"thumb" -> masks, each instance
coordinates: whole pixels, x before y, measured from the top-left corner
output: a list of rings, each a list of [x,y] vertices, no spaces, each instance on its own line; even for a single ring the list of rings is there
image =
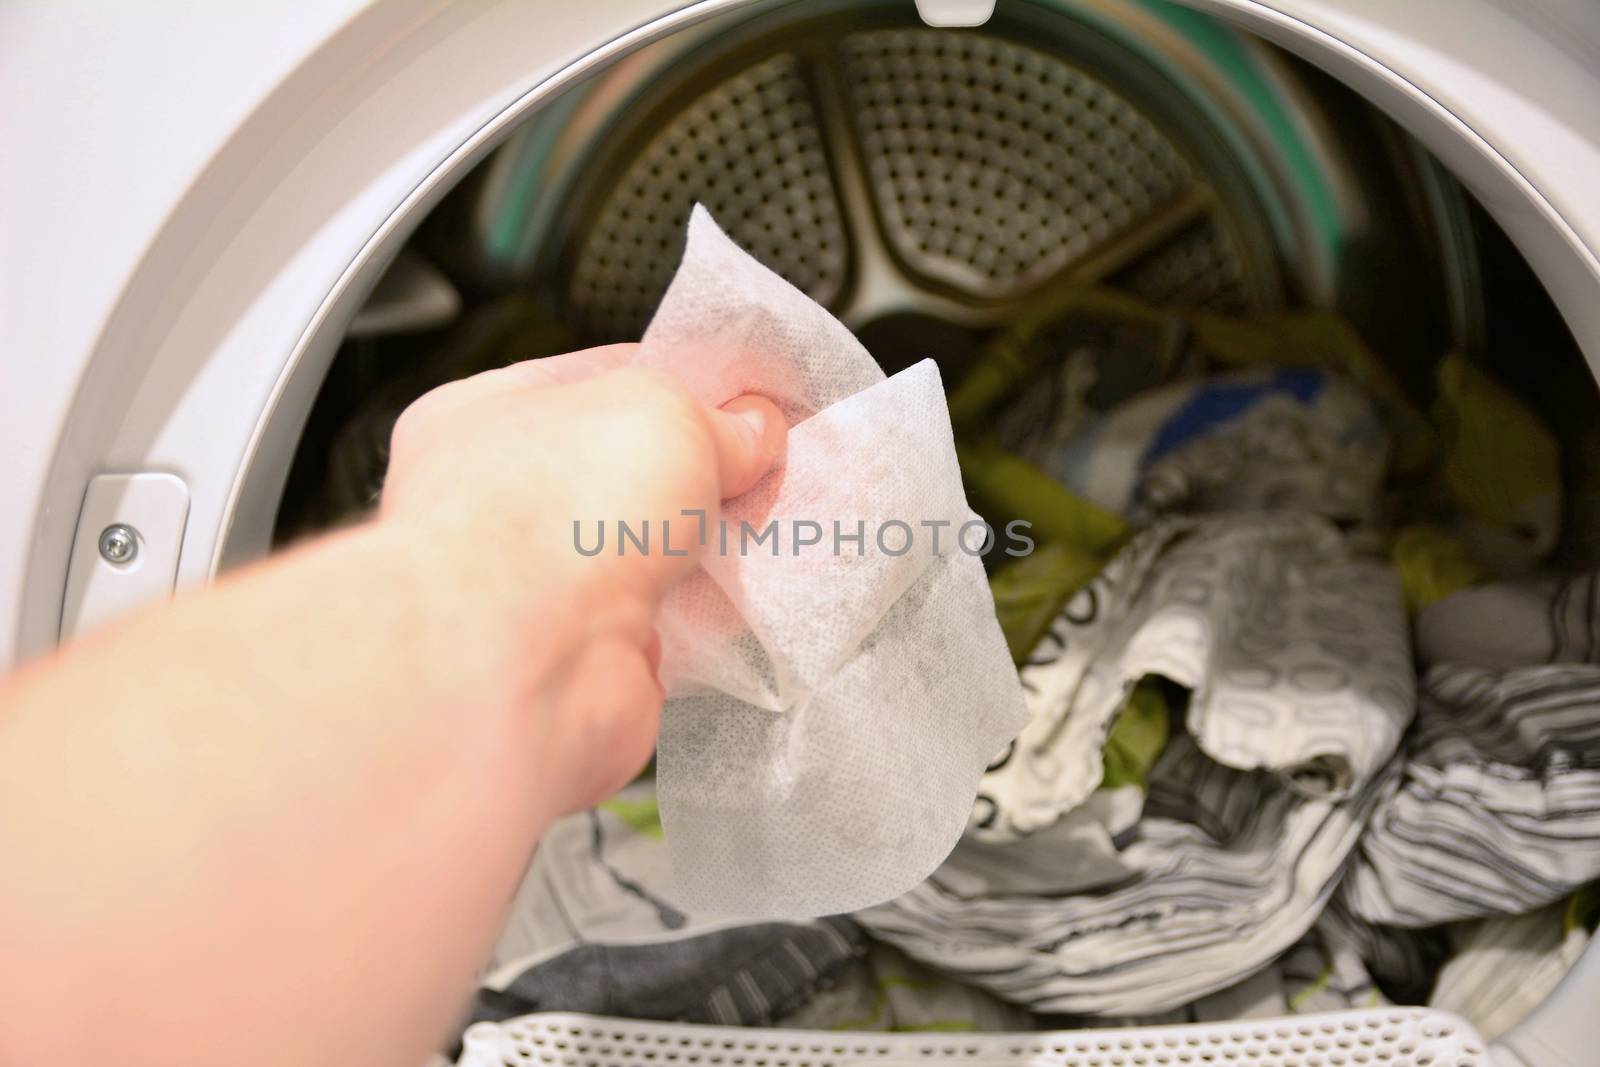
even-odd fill
[[[773,402],[763,397],[751,394],[731,400],[721,408],[708,410],[708,422],[717,452],[722,500],[739,496],[754,486],[775,464],[785,449],[788,427],[782,414]]]

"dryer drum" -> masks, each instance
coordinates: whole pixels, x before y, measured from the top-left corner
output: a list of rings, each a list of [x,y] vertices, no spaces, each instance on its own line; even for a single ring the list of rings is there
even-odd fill
[[[284,537],[368,504],[380,478],[388,427],[402,403],[431,385],[521,354],[639,337],[677,262],[690,206],[701,201],[739,243],[847,322],[891,371],[912,351],[934,354],[951,382],[986,334],[1011,324],[1034,300],[1065,285],[1104,284],[1164,307],[1240,312],[1309,306],[1336,308],[1381,350],[1397,353],[1397,377],[1426,389],[1428,353],[1482,348],[1480,267],[1466,196],[1417,144],[1341,85],[1267,44],[1177,11],[1114,0],[1087,3],[1004,4],[981,29],[929,28],[903,3],[774,5],[657,43],[540,112],[462,184],[422,227],[416,244],[469,295],[468,315],[541,319],[534,348],[425,355],[410,337],[349,345],[311,421],[279,520]]]
[[[1087,423],[1057,413],[1079,406],[1101,416],[1140,391],[1162,389],[1204,363],[1199,314],[1249,317],[1309,309],[1335,313],[1382,359],[1383,404],[1421,421],[1435,398],[1435,367],[1446,352],[1489,369],[1567,437],[1591,423],[1596,400],[1570,342],[1527,268],[1464,188],[1406,133],[1338,82],[1263,42],[1169,6],[1124,0],[1064,0],[1003,4],[982,28],[930,28],[904,3],[756,4],[662,40],[599,72],[533,113],[423,220],[343,342],[304,431],[277,517],[280,543],[363,513],[380,495],[389,435],[399,411],[428,388],[499,364],[642,335],[678,263],[690,209],[699,202],[739,244],[845,322],[889,372],[931,354],[949,387],[958,435],[982,427],[983,446],[1036,460],[1062,455]],[[962,386],[1000,339],[1039,356],[993,420]],[[1301,764],[1291,776],[1304,792],[1330,791],[1350,770],[1337,762]],[[1562,375],[1526,373],[1515,356],[1529,337],[1566,358]],[[1039,484],[998,486],[968,471],[965,486],[980,510],[991,492],[1019,507]],[[1581,565],[1584,523],[1568,520],[1567,565]],[[1392,988],[1397,1004],[1426,1001],[1427,983]],[[1159,484],[1123,513],[1161,504]],[[1582,449],[1569,456],[1574,485],[1585,479]],[[1293,493],[1291,462],[1272,491]],[[1095,313],[1071,304],[1093,292]]]

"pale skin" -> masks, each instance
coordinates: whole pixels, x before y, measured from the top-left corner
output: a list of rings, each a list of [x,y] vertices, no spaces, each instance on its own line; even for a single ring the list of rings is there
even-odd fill
[[[539,836],[554,819],[597,802],[629,780],[649,759],[662,702],[653,619],[662,596],[695,557],[581,555],[572,548],[572,521],[667,518],[741,494],[778,462],[785,424],[770,401],[748,396],[711,410],[661,375],[628,368],[634,346],[613,346],[509,367],[437,389],[408,409],[395,430],[390,470],[378,515],[147,611],[29,666],[0,686],[0,1063],[419,1065],[440,1046],[464,1005]]]

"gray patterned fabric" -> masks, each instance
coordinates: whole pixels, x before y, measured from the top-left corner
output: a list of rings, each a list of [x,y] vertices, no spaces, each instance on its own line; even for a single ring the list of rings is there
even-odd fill
[[[864,932],[848,918],[832,917],[809,922],[757,922],[694,914],[680,906],[661,829],[653,782],[637,782],[600,807],[559,820],[543,837],[464,1025],[542,1011],[575,1011],[624,1017],[687,1021],[721,1025],[769,1025],[806,1007],[812,997],[844,977],[869,951]]]
[[[1425,674],[1418,720],[1405,760],[1400,791],[1379,810],[1361,843],[1341,892],[1353,915],[1371,922],[1415,927],[1504,913],[1520,913],[1557,901],[1600,874],[1600,666],[1584,664],[1493,669],[1443,664]]]
[[[1392,788],[1393,771],[1380,771],[1344,800],[1303,797],[1272,774],[1223,768],[1205,756],[1189,737],[1172,739],[1152,774],[1144,816],[1126,836],[1118,855],[1136,873],[1123,883],[1090,892],[1052,892],[1042,878],[1021,895],[978,884],[962,869],[964,844],[931,879],[899,899],[854,916],[875,936],[942,971],[1036,1011],[1121,1016],[1168,1011],[1241,980],[1273,960],[1309,930],[1333,891],[1344,862],[1373,806]],[[1043,847],[1037,866],[1071,876],[1074,860],[1043,833],[1003,847],[1021,854]]]
[[[1087,799],[1100,782],[1100,751],[1112,718],[1134,684],[1147,675],[1162,676],[1192,691],[1186,725],[1204,753],[1235,770],[1272,769],[1307,796],[1341,797],[1360,790],[1390,756],[1411,715],[1414,686],[1401,593],[1390,567],[1356,554],[1330,522],[1305,514],[1267,512],[1198,519],[1166,519],[1141,535],[1067,605],[1021,672],[1031,718],[1009,750],[984,774],[969,833],[980,839],[1008,842],[1038,832]]]
[[[690,937],[636,944],[583,944],[528,967],[515,976],[477,991],[467,1024],[501,1020],[541,1011],[570,1011],[619,1017],[724,1025],[770,1025],[806,1007],[819,991],[835,981],[867,951],[864,935],[856,925],[841,917],[806,923],[763,923],[729,928]]]
[[[847,1029],[983,1029],[1199,1022],[1426,1001],[1464,1014],[1488,1033],[1514,1025],[1564,974],[1589,935],[1560,921],[1561,899],[1600,874],[1600,681],[1596,575],[1492,585],[1441,600],[1417,622],[1426,671],[1416,721],[1404,738],[1416,686],[1396,581],[1321,518],[1276,512],[1162,520],[1135,540],[1068,604],[1021,672],[1031,717],[1025,732],[988,771],[967,837],[929,880],[901,898],[851,917],[808,923],[730,923],[685,913],[675,898],[648,786],[559,826],[546,838],[472,1018],[554,1009],[705,1022]],[[1185,732],[1173,736],[1149,777],[1149,791],[1099,789],[1103,740],[1130,687],[1154,674],[1190,690]],[[1436,924],[1483,917],[1453,932],[1460,955],[1439,971],[1447,944]]]
[[[1432,985],[1446,949],[1443,937],[1434,934],[1369,926],[1353,919],[1334,901],[1326,908],[1314,927],[1279,958],[1238,984],[1197,1000],[1183,1012],[1182,1022],[1208,1022],[1374,1008],[1394,1003],[1422,1003]]]
[[[1316,926],[1271,964],[1233,986],[1199,999],[1188,1010],[1189,1022],[1210,1022],[1379,1007],[1391,1003],[1376,983],[1348,931],[1321,920]]]
[[[1331,906],[1308,933],[1273,961],[1238,982],[1170,1011],[1127,1016],[1039,1016],[1038,1023],[1044,1029],[1112,1028],[1162,1026],[1274,1017],[1371,1008],[1391,1004],[1365,954],[1371,946],[1371,928],[1353,926]],[[1418,969],[1422,984],[1402,988],[1426,990],[1432,981],[1437,960],[1410,947],[1405,949]],[[1412,1003],[1418,994],[1397,1002]]]

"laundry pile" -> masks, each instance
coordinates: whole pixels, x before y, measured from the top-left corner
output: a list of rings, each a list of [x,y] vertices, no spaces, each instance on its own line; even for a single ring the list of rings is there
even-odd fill
[[[1164,313],[1105,290],[1079,290],[1053,298],[992,344],[948,397],[970,503],[995,524],[1026,517],[1038,544],[1030,556],[987,560],[996,609],[1027,698],[1027,724],[984,773],[964,837],[934,874],[902,896],[847,916],[780,922],[690,913],[675,884],[651,779],[555,827],[542,842],[467,1023],[553,1010],[701,1023],[843,1030],[1001,1030],[1211,1021],[1400,1003],[1426,1003],[1460,1013],[1491,1038],[1514,1024],[1555,987],[1588,942],[1600,903],[1600,572],[1551,578],[1539,569],[1561,534],[1560,456],[1550,434],[1521,402],[1460,356],[1438,363],[1432,410],[1420,410],[1346,324],[1321,312],[1241,320]]]

